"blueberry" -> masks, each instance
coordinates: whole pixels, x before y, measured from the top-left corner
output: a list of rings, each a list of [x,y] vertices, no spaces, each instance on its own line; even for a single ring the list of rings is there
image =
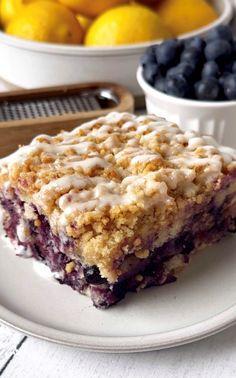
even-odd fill
[[[166,93],[165,92],[166,79],[164,78],[159,78],[155,81],[154,86],[154,88],[161,92],[162,92]]]
[[[170,68],[166,73],[166,78],[170,78],[178,75],[178,71],[177,66]]]
[[[99,270],[96,266],[88,266],[90,267],[85,267],[83,270],[85,278],[87,283],[91,284],[95,284],[97,285],[102,284],[106,282],[106,279],[101,277]]]
[[[156,51],[157,58],[157,62],[161,65],[168,66],[175,63],[178,59],[180,51],[180,45],[178,40],[176,39],[169,39],[159,45]]]
[[[144,54],[141,58],[140,62],[142,66],[145,66],[149,64],[157,64],[156,58],[155,54]]]
[[[218,99],[220,94],[220,86],[218,82],[215,78],[210,77],[208,78],[203,79],[195,84],[195,94],[197,99],[207,101],[214,101]]]
[[[232,52],[234,57],[236,57],[236,41],[235,39],[232,43]]]
[[[209,61],[205,63],[202,70],[202,78],[213,77],[217,78],[219,76],[220,72],[220,71],[219,67],[217,63],[213,61]]]
[[[127,289],[128,285],[127,280],[123,280],[125,281],[118,282],[114,284],[112,291],[114,296],[118,299],[123,299],[127,291]]]
[[[153,45],[147,48],[144,54],[141,58],[140,62],[143,66],[147,64],[153,63],[155,64],[157,63],[156,58],[156,47],[157,46]]]
[[[232,69],[232,73],[236,73],[236,60],[234,63],[233,61]]]
[[[224,84],[226,77],[227,77],[231,74],[228,72],[224,72],[220,78],[218,80],[220,84],[220,85],[224,86]]]
[[[181,55],[181,62],[187,62],[194,65],[198,65],[198,64],[202,57],[198,49],[191,47],[184,50]]]
[[[145,54],[154,54],[155,56],[156,49],[158,45],[152,45],[148,46],[145,52]]]
[[[230,100],[236,100],[236,74],[231,74],[226,77],[223,84],[225,97]]]
[[[188,85],[186,79],[182,76],[178,76],[174,77],[168,78],[166,80],[165,86],[165,90],[167,94],[178,97],[182,97],[181,98],[186,96],[188,92]]]
[[[223,72],[227,72],[232,73],[232,70],[234,62],[232,60],[231,62],[227,62],[222,68],[222,70]]]
[[[186,48],[188,49],[189,48],[193,48],[198,50],[201,51],[204,49],[205,45],[205,41],[199,37],[192,37],[194,38],[190,38],[184,41],[186,42],[184,43]]]
[[[205,56],[207,60],[220,60],[227,59],[231,53],[231,46],[229,42],[225,40],[221,39],[217,39],[219,40],[215,40],[208,42],[205,48]]]
[[[191,77],[194,73],[195,69],[194,66],[187,62],[180,62],[178,65],[169,69],[166,75],[168,78],[180,75],[186,78],[187,79]]]
[[[157,64],[151,63],[149,64],[144,66],[143,71],[143,76],[146,81],[150,84],[153,85],[155,80],[157,76],[158,67]]]
[[[180,237],[176,239],[175,243],[175,247],[179,249],[181,249],[181,254],[185,254],[187,255],[191,253],[194,248],[193,236],[191,232],[184,232]]]
[[[232,41],[233,37],[232,31],[230,27],[226,25],[219,25],[210,31],[207,35],[206,40],[209,41],[215,40],[218,39],[222,39],[228,41]]]
[[[184,47],[184,43],[183,40],[177,39],[177,48],[179,55],[181,55],[179,54],[183,51]]]
[[[195,67],[191,64],[187,62],[182,62],[178,65],[179,73],[180,74],[182,74],[185,78],[189,78],[193,75],[195,71]]]

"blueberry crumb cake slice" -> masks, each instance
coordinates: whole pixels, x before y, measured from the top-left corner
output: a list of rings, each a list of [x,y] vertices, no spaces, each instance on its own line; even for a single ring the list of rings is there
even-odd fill
[[[58,280],[83,294],[89,295],[97,308],[106,308],[121,300],[127,292],[175,281],[196,251],[219,240],[228,233],[236,230],[236,150],[220,146],[210,136],[202,136],[190,131],[182,132],[175,124],[151,115],[136,117],[130,114],[112,113],[106,116],[82,125],[70,132],[62,132],[54,137],[43,135],[36,137],[30,145],[21,147],[14,154],[0,160],[0,201],[3,212],[3,227],[9,239],[26,256],[31,256],[45,263],[55,273]]]

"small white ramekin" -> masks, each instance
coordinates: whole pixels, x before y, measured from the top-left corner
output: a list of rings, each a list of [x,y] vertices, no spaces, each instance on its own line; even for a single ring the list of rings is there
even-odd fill
[[[211,102],[183,99],[165,94],[151,87],[144,79],[142,73],[142,67],[139,67],[137,73],[137,80],[145,95],[147,112],[167,119],[176,123],[184,130],[193,130],[203,134],[212,136],[221,144],[236,148],[236,101],[221,101]]]

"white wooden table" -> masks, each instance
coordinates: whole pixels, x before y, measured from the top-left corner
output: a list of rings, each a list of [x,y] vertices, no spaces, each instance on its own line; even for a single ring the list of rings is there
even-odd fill
[[[0,325],[0,374],[4,378],[72,378],[76,377],[87,378],[175,378],[236,378],[236,327],[233,327],[219,334],[198,342],[180,347],[167,350],[137,354],[116,355],[114,354],[101,354],[84,352],[74,348],[65,347],[25,336]]]
[[[0,325],[0,375],[4,378],[72,378],[76,377],[87,378],[181,378],[236,378],[236,326],[209,338],[195,343],[172,349],[153,352],[136,354],[104,354],[84,352],[77,349],[54,344],[26,336],[5,326]],[[14,87],[0,80],[0,91],[15,89]]]

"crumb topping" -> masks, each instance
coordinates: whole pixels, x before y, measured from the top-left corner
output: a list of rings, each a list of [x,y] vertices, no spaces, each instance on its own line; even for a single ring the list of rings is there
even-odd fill
[[[145,247],[137,242],[140,228],[145,229],[145,225],[151,219],[160,225],[168,214],[175,214],[182,200],[200,201],[203,194],[211,191],[219,179],[236,166],[236,151],[231,148],[219,146],[211,136],[201,136],[191,131],[182,132],[175,124],[152,115],[136,117],[127,113],[111,113],[106,116],[84,124],[69,132],[62,132],[55,136],[41,135],[35,138],[29,146],[24,146],[8,157],[0,160],[0,186],[9,185],[16,188],[22,199],[38,208],[40,212],[46,215],[53,230],[58,233],[65,232],[69,236],[77,239],[78,253],[90,264],[97,264],[104,276],[114,279],[120,273],[114,266],[114,255],[118,260],[124,252],[124,240],[132,240],[132,247],[138,256],[144,256]]]

